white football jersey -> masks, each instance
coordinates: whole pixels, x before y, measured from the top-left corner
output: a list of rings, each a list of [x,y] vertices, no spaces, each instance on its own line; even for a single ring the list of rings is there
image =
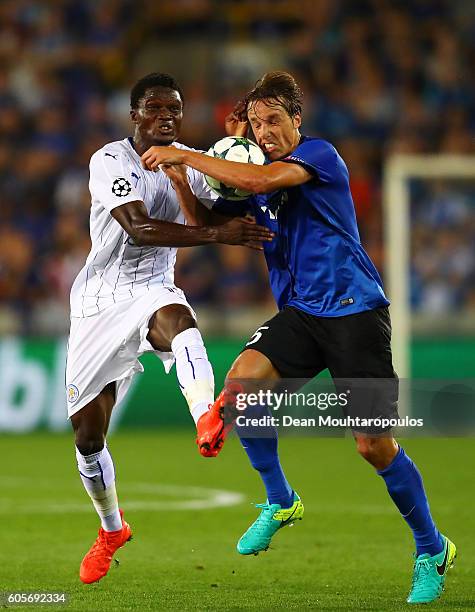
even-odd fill
[[[142,168],[140,157],[134,149],[130,138],[108,144],[93,154],[90,163],[90,177],[89,186],[92,200],[90,218],[90,230],[92,247],[85,264],[75,280],[71,290],[71,316],[84,317],[94,315],[113,303],[142,295],[157,285],[174,286],[174,267],[177,249],[172,247],[136,246],[131,238],[110,213],[112,209],[132,201],[142,201],[151,217],[160,220],[182,224],[186,223],[175,193],[168,177],[162,171],[154,172]],[[196,197],[210,209],[217,197],[207,185],[202,174],[189,167],[187,173],[190,186]],[[184,144],[172,143],[176,148],[189,149]]]

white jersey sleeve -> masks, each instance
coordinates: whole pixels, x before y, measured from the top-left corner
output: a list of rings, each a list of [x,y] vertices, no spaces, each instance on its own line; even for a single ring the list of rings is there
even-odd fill
[[[126,171],[124,160],[124,153],[117,147],[109,146],[101,149],[93,154],[90,163],[90,177],[89,186],[93,203],[101,205],[109,212],[115,208],[131,201],[143,201],[143,198],[135,189],[130,180],[130,172]]]

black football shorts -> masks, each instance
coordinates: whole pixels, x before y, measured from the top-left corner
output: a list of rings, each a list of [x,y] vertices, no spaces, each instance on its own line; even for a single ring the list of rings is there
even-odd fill
[[[382,307],[347,316],[335,317],[318,317],[288,305],[271,319],[258,328],[242,350],[253,349],[259,351],[270,360],[283,379],[311,379],[328,368],[338,391],[351,389],[351,400],[343,410],[346,416],[368,419],[398,419],[397,405],[398,395],[398,378],[393,368],[391,349],[391,325],[388,307]],[[372,427],[354,429],[376,434]]]

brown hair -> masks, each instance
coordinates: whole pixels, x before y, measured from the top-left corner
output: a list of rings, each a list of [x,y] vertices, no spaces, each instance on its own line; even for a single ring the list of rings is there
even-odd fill
[[[247,93],[243,101],[246,110],[254,103],[259,100],[272,100],[283,107],[291,118],[298,114],[302,114],[303,94],[299,86],[292,75],[283,71],[274,71],[267,73],[260,79],[256,83],[253,89]]]

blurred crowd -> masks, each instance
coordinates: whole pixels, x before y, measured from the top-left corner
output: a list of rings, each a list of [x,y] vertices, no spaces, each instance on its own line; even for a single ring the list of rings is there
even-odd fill
[[[132,134],[129,119],[129,89],[138,78],[151,71],[171,72],[180,82],[185,93],[185,116],[181,142],[204,150],[223,135],[223,120],[236,101],[267,69],[287,69],[295,75],[306,94],[302,132],[327,138],[336,145],[348,165],[363,243],[378,267],[382,270],[381,174],[384,157],[395,152],[475,153],[475,96],[473,75],[475,30],[473,3],[457,0],[131,0],[1,0],[0,5],[0,333],[56,334],[68,329],[68,290],[88,251],[88,159],[93,152],[107,142]],[[418,309],[475,309],[473,207],[441,185],[420,197],[425,212],[415,213],[413,303]],[[223,311],[270,303],[265,270],[259,255],[235,247],[183,250],[178,260],[176,279],[194,305],[211,305]],[[439,202],[451,221],[437,221]]]

